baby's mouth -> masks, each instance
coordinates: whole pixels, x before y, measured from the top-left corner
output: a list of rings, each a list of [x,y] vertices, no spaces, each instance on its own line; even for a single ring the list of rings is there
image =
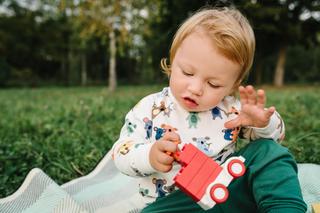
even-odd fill
[[[198,103],[194,100],[188,97],[185,97],[183,98],[187,106],[191,107],[191,108],[199,106],[198,105]]]

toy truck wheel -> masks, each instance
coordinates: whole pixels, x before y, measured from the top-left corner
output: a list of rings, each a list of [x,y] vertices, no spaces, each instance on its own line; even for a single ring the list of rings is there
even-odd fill
[[[244,164],[241,160],[237,159],[234,159],[230,161],[228,165],[228,171],[230,174],[231,175],[235,178],[237,178],[241,176],[245,173],[245,168]]]
[[[229,195],[229,193],[226,187],[222,184],[216,184],[212,186],[210,190],[210,195],[212,199],[213,200],[217,203],[222,203],[226,201]]]

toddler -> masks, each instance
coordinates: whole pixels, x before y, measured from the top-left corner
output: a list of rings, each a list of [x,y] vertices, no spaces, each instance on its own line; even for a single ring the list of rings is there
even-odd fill
[[[196,204],[176,188],[173,182],[173,178],[178,172],[181,167],[168,152],[173,153],[187,143],[192,143],[207,155],[219,163],[223,162],[235,152],[235,147],[238,136],[250,140],[249,145],[235,154],[242,154],[246,159],[245,164],[247,168],[246,174],[242,177],[233,181],[230,186],[230,197],[225,204],[216,205],[213,209],[222,208],[217,206],[230,205],[229,200],[233,201],[233,194],[237,194],[238,188],[246,188],[241,196],[246,196],[251,199],[252,203],[233,203],[236,212],[241,204],[245,212],[256,211],[260,208],[270,208],[260,206],[260,202],[269,201],[267,196],[270,190],[275,190],[276,188],[267,189],[259,188],[264,194],[260,195],[254,191],[255,187],[252,166],[270,164],[276,160],[271,155],[277,153],[279,158],[285,153],[284,161],[294,161],[284,148],[273,141],[280,142],[284,137],[285,127],[280,115],[275,111],[275,107],[266,107],[266,96],[264,90],[255,90],[253,86],[241,86],[242,82],[248,73],[253,61],[255,46],[255,40],[253,31],[247,20],[238,10],[229,8],[205,9],[196,13],[184,22],[175,35],[170,52],[170,65],[164,58],[161,62],[162,67],[169,77],[169,87],[164,88],[161,92],[149,95],[141,100],[127,115],[118,140],[113,147],[113,156],[116,167],[123,173],[140,179],[137,189],[146,207],[143,212],[174,212],[181,207],[181,212],[202,211]],[[288,165],[277,175],[270,167],[270,171],[275,179],[281,174],[290,175],[287,183],[279,184],[283,179],[269,183],[268,187],[274,187],[278,184],[281,196],[275,198],[280,205],[282,201],[287,205],[290,200],[303,210],[304,206],[296,176],[295,163]],[[239,92],[239,101],[234,95]],[[269,167],[264,168],[256,173],[264,171]],[[289,202],[291,207],[296,208]]]

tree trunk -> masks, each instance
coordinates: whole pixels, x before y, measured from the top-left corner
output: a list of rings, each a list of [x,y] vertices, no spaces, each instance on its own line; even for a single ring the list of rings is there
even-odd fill
[[[115,91],[117,85],[116,68],[116,47],[115,34],[113,30],[111,30],[109,34],[109,47],[110,51],[109,68],[109,85],[108,90],[112,92]]]
[[[87,84],[87,64],[85,51],[82,51],[81,54],[81,84],[82,86],[86,86]]]
[[[279,53],[276,68],[274,78],[274,85],[279,87],[282,86],[283,86],[284,82],[285,68],[286,56],[286,52],[287,48],[286,46],[282,46],[279,51]]]

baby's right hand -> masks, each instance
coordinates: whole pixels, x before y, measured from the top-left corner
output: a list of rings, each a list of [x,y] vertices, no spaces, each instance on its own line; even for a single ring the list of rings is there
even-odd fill
[[[158,171],[163,172],[168,172],[172,169],[172,165],[174,161],[174,157],[170,156],[167,152],[172,153],[176,152],[178,148],[176,143],[175,142],[180,140],[180,138],[178,134],[173,132],[168,132],[160,139],[153,144],[150,151],[149,158],[150,163],[152,167]]]

